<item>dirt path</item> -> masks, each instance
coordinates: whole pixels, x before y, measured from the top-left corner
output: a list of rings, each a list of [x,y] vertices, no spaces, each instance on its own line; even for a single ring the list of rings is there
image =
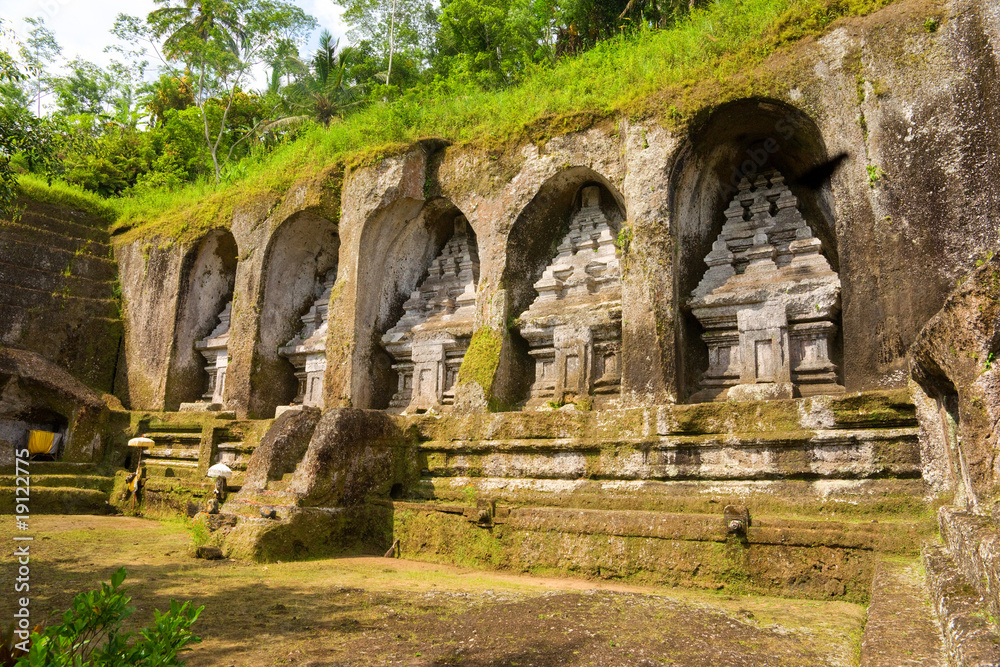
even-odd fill
[[[126,565],[137,623],[148,623],[154,608],[165,609],[172,597],[206,606],[195,628],[204,641],[186,656],[190,667],[297,665],[304,666],[421,665],[512,666],[597,665],[673,665],[723,667],[741,665],[854,665],[865,612],[859,605],[771,598],[741,598],[685,589],[646,589],[585,580],[521,576],[469,570],[443,565],[377,558],[355,558],[258,565],[228,561],[208,562],[187,557],[188,535],[185,525],[119,517],[41,516],[32,518],[32,621],[45,619],[66,608],[75,592],[95,587],[121,565]],[[0,540],[13,545],[13,520],[0,516]],[[11,618],[14,595],[0,594],[0,618]],[[3,588],[13,587],[13,566],[8,555],[4,563]]]

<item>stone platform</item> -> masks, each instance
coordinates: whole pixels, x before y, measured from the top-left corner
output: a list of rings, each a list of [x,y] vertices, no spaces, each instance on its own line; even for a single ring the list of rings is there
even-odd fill
[[[532,572],[565,572],[625,580],[816,598],[831,596],[866,602],[876,565],[886,555],[918,558],[922,541],[934,532],[934,496],[920,475],[920,436],[913,404],[904,390],[754,403],[715,403],[587,412],[570,409],[470,415],[397,417],[374,411],[334,410],[318,415],[282,415],[248,465],[248,484],[225,505],[216,540],[230,555],[267,561],[348,552],[384,553],[396,540],[399,556]],[[272,471],[260,477],[249,472],[256,467]],[[265,450],[282,464],[264,461]]]

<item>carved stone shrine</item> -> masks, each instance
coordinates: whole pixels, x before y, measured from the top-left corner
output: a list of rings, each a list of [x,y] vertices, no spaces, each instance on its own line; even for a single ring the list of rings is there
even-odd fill
[[[326,338],[328,327],[328,310],[330,297],[336,277],[336,270],[327,273],[320,286],[321,293],[301,319],[303,326],[299,333],[278,351],[280,355],[286,357],[295,368],[295,376],[298,380],[298,390],[292,404],[319,407],[323,407],[323,381],[327,365],[326,356]]]
[[[837,367],[830,358],[840,307],[840,279],[821,251],[823,246],[797,208],[798,203],[779,172],[771,171],[757,176],[753,183],[743,178],[736,195],[725,212],[726,221],[706,260],[708,269],[687,303],[705,331],[701,336],[709,349],[709,366],[700,379],[700,388],[692,400],[760,400],[842,392]]]
[[[605,407],[618,398],[621,381],[621,274],[613,230],[600,205],[600,187],[591,186],[583,188],[581,209],[571,217],[569,230],[558,246],[556,255],[534,287],[539,294],[521,318],[520,334],[528,341],[535,364],[535,374],[528,402],[529,406],[593,400],[596,407]]]
[[[232,302],[229,301],[218,317],[219,323],[206,338],[195,342],[195,349],[202,354],[206,361],[205,371],[208,375],[208,388],[201,398],[211,406],[224,406],[226,369],[228,365],[228,348]]]
[[[454,388],[461,363],[470,342],[474,323],[476,291],[479,273],[478,253],[464,216],[455,220],[455,233],[430,265],[427,277],[404,304],[404,315],[382,338],[383,344],[394,360],[393,367],[398,377],[397,390],[389,403],[391,411],[411,413],[438,409],[454,404]]]

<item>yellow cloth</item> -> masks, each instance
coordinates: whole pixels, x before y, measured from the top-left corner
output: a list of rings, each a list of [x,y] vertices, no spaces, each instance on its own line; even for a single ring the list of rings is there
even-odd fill
[[[28,449],[30,454],[48,454],[52,453],[54,439],[57,434],[52,432],[31,430],[29,434]]]

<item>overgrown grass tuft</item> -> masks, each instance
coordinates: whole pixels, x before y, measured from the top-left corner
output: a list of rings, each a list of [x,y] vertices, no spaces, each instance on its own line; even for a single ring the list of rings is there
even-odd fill
[[[754,67],[781,46],[824,31],[838,17],[869,14],[894,0],[717,0],[666,30],[645,30],[607,40],[585,54],[530,71],[519,85],[498,92],[452,83],[426,88],[389,103],[372,105],[329,128],[312,127],[295,140],[260,159],[249,159],[235,171],[246,175],[239,180],[216,187],[202,181],[174,190],[160,190],[114,201],[119,231],[131,229],[124,239],[156,233],[176,237],[227,223],[237,203],[265,193],[281,194],[297,179],[312,176],[333,164],[348,166],[369,162],[399,152],[420,138],[433,136],[488,149],[526,139],[537,140],[582,129],[601,118],[623,113],[633,116],[663,115],[676,124],[698,110],[670,103],[668,112],[648,101],[666,91],[696,88],[699,83],[718,82]]]
[[[112,223],[117,216],[117,202],[109,201],[94,193],[62,181],[54,180],[50,185],[44,177],[31,174],[25,174],[18,177],[18,186],[23,196],[38,201],[56,205],[62,205],[80,210]]]

